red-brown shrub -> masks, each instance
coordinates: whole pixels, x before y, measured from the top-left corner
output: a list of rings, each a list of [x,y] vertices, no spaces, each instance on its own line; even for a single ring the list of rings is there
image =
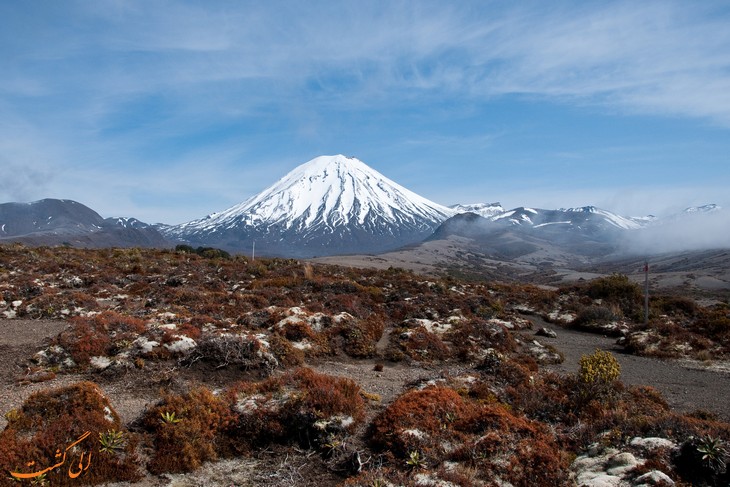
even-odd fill
[[[443,387],[430,387],[423,390],[408,392],[399,397],[374,420],[368,432],[369,441],[374,448],[385,451],[404,461],[410,459],[412,465],[414,456],[425,465],[435,467],[446,461],[456,461],[474,470],[477,477],[490,485],[498,479],[519,486],[538,485],[561,486],[567,481],[567,464],[560,449],[550,434],[537,423],[514,415],[505,406],[494,403],[480,403],[464,398],[451,388]]]
[[[111,311],[106,311],[92,317],[74,317],[69,320],[71,326],[62,332],[54,339],[55,343],[66,349],[77,364],[82,365],[87,365],[91,357],[108,355],[113,353],[115,342],[132,341],[145,331],[145,322],[139,319],[124,315]]]
[[[441,387],[430,387],[423,390],[407,392],[399,397],[389,406],[371,423],[368,434],[370,444],[380,450],[387,450],[404,459],[413,451],[419,451],[428,458],[440,449],[441,441],[463,441],[464,437],[448,425],[460,419],[474,416],[476,407],[467,401],[451,388]]]
[[[395,329],[390,337],[391,341],[391,347],[413,359],[421,361],[445,360],[451,357],[452,353],[450,349],[441,339],[437,334],[430,332],[422,326],[413,329],[403,328]]]
[[[364,404],[359,386],[353,380],[320,374],[306,368],[300,368],[275,378],[270,378],[260,382],[241,382],[229,389],[227,396],[233,410],[238,412],[237,420],[227,431],[235,451],[243,451],[272,442],[287,442],[298,441],[306,447],[317,444],[329,434],[340,434],[353,431],[364,417]]]
[[[8,426],[0,435],[0,467],[4,472],[13,471],[23,473],[38,471],[55,464],[57,450],[63,452],[79,440],[78,446],[68,450],[64,465],[49,471],[44,478],[52,485],[70,486],[82,484],[95,484],[112,481],[131,481],[139,478],[138,464],[139,460],[135,454],[136,438],[124,429],[116,412],[96,384],[89,382],[82,382],[69,386],[35,393],[28,398],[21,409],[7,414]],[[103,451],[99,435],[110,431],[121,432],[123,443],[113,451]],[[84,461],[88,466],[77,479],[70,478],[67,472],[75,469],[82,452],[93,457],[91,462]],[[5,475],[0,478],[0,485],[18,485]],[[36,462],[32,467],[28,462]]]
[[[370,358],[375,356],[376,352],[376,344],[382,336],[384,329],[384,323],[378,316],[371,316],[360,320],[354,319],[346,319],[340,320],[337,327],[331,331],[339,334],[343,339],[343,349],[346,354],[355,358]]]
[[[150,471],[157,474],[167,472],[185,472],[194,470],[200,467],[204,461],[217,459],[219,452],[216,445],[223,430],[233,421],[234,417],[224,401],[213,395],[208,389],[201,387],[182,395],[169,394],[164,396],[160,403],[145,413],[142,424],[153,436],[154,451],[148,467]]]
[[[482,405],[472,416],[459,420],[455,427],[473,434],[472,439],[461,446],[449,456],[453,460],[467,462],[479,471],[480,477],[485,480],[494,480],[499,479],[512,485],[526,487],[540,485],[560,487],[564,485],[568,478],[567,462],[553,438],[544,430],[540,424],[514,415],[501,405],[495,404]]]
[[[512,336],[502,325],[489,323],[479,320],[470,320],[455,324],[453,329],[445,337],[454,344],[455,353],[461,360],[470,361],[481,354],[485,349],[490,348],[503,353],[515,351],[516,344]]]

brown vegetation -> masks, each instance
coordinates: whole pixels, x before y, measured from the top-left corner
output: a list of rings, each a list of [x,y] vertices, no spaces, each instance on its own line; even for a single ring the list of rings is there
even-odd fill
[[[627,327],[626,350],[650,355],[727,357],[730,352],[730,317],[727,305],[704,307],[686,298],[652,296],[650,325],[641,324],[641,290],[620,274],[552,292],[534,286],[463,282],[452,278],[425,278],[403,270],[358,270],[279,259],[250,260],[209,249],[175,250],[30,248],[0,245],[0,312],[6,316],[64,318],[71,325],[38,354],[28,376],[53,378],[69,369],[103,380],[102,370],[155,374],[154,382],[172,387],[127,430],[97,386],[89,382],[33,395],[22,408],[8,414],[8,427],[0,435],[0,465],[7,470],[52,461],[56,450],[91,430],[94,440],[94,464],[74,483],[132,479],[144,468],[155,474],[197,470],[204,462],[279,448],[288,453],[306,451],[325,469],[336,471],[348,485],[412,485],[418,480],[469,485],[565,485],[571,459],[592,444],[621,447],[637,436],[660,436],[684,445],[690,437],[730,442],[730,426],[707,414],[681,415],[671,411],[656,389],[624,386],[611,356],[586,356],[577,375],[544,374],[533,358],[521,352],[523,315],[574,314],[576,326],[610,325],[618,321]],[[430,371],[458,364],[459,376],[444,375],[404,392],[390,404],[366,403],[367,394],[352,380],[319,374],[301,365],[319,361],[364,362],[373,375],[387,374],[395,361],[411,362]],[[655,453],[647,462],[678,480],[692,481],[685,466],[697,461],[698,439],[676,459],[666,452]],[[172,377],[178,370],[227,373],[225,386],[181,388]],[[704,482],[720,482],[728,472],[715,469],[703,476]]]
[[[94,383],[82,382],[72,386],[36,393],[27,400],[21,409],[12,411],[6,415],[8,426],[0,435],[0,468],[5,472],[30,473],[39,472],[60,463],[57,468],[50,468],[42,477],[50,485],[85,485],[116,480],[132,481],[141,477],[138,468],[139,460],[135,453],[136,438],[126,430],[107,399]],[[116,431],[119,439],[113,448],[104,448],[103,435]],[[0,485],[17,485],[7,476],[0,477]]]

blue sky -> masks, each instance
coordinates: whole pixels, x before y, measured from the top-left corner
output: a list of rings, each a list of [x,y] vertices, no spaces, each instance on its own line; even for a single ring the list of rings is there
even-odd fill
[[[0,201],[30,201],[48,197],[75,199],[106,216],[133,216],[149,222],[180,223],[225,209],[264,189],[297,165],[319,155],[340,153],[355,156],[405,187],[442,204],[501,201],[505,206],[564,207],[592,204],[627,215],[664,214],[709,201],[730,207],[730,3],[726,1],[595,2],[291,1],[17,1],[0,1]]]

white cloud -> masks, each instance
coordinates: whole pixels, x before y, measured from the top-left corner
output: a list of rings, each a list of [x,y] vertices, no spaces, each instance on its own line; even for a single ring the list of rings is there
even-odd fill
[[[680,216],[644,230],[627,235],[625,245],[627,250],[637,253],[652,254],[667,252],[708,249],[727,248],[730,237],[730,213],[726,210],[721,210],[715,213]]]

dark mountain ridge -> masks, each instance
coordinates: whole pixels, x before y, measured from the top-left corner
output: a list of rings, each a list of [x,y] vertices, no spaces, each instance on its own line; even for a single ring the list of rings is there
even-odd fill
[[[75,201],[58,199],[45,199],[28,203],[8,203],[0,204],[0,242],[19,242],[31,245],[56,245],[67,244],[75,246],[95,248],[100,247],[167,247],[171,245],[153,226],[132,218],[104,218],[88,207]]]

